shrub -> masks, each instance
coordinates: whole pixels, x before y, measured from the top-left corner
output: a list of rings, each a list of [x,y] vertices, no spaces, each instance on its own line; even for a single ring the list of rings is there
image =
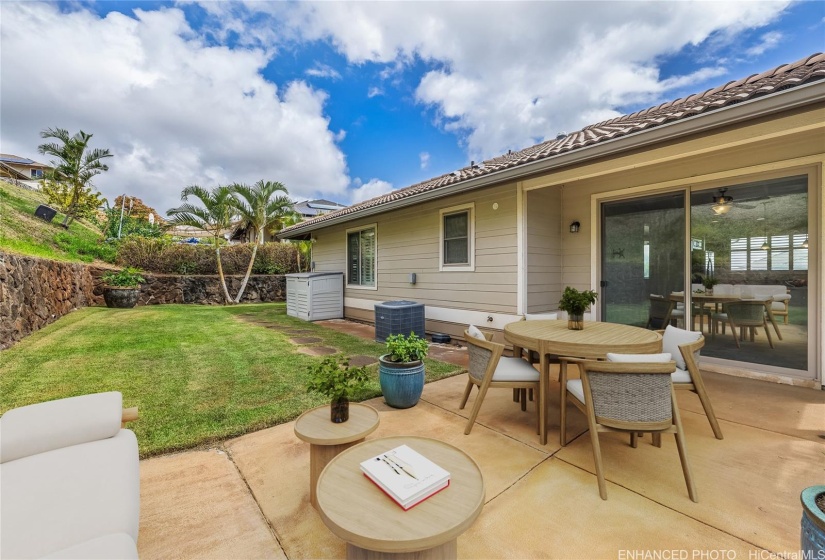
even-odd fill
[[[145,282],[138,269],[130,267],[127,267],[119,271],[110,271],[105,273],[102,277],[103,282],[109,286],[120,287],[136,287],[141,283]]]
[[[118,246],[117,265],[130,266],[157,273],[193,275],[217,275],[214,247],[210,244],[187,244],[173,243],[168,237],[160,239],[156,238],[130,237],[122,241]],[[258,248],[252,273],[259,274],[283,274],[297,271],[297,250],[292,244],[276,243],[267,243]],[[221,248],[221,260],[225,275],[242,275],[246,273],[252,249],[251,244],[225,246]]]
[[[57,232],[53,239],[58,248],[66,252],[70,257],[75,258],[84,262],[91,262],[96,258],[108,262],[115,262],[116,248],[111,245],[93,240],[81,237],[65,232]]]

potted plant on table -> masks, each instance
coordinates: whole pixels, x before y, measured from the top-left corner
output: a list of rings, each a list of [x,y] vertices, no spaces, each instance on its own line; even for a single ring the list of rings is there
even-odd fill
[[[386,403],[390,406],[396,408],[408,408],[414,406],[419,400],[422,393],[425,379],[425,369],[423,360],[428,350],[428,342],[411,332],[408,336],[401,334],[392,335],[386,338],[386,354],[379,357],[379,381]]]
[[[308,372],[307,391],[321,394],[331,399],[331,422],[336,423],[346,422],[349,417],[349,401],[355,393],[362,389],[370,377],[365,367],[351,367],[348,358],[342,357],[329,356],[320,362],[309,367]]]
[[[103,293],[104,300],[107,306],[111,308],[131,308],[135,306],[138,300],[140,292],[140,284],[145,282],[139,269],[131,267],[127,267],[119,271],[107,271],[101,278],[104,284]]]
[[[583,319],[583,314],[590,306],[596,302],[598,295],[595,291],[591,290],[580,291],[574,288],[567,286],[564,291],[558,308],[568,313],[568,328],[572,330],[581,330],[584,328]]]
[[[711,275],[707,275],[702,278],[702,283],[705,289],[705,293],[708,295],[713,295],[713,287],[719,283],[715,277]]]

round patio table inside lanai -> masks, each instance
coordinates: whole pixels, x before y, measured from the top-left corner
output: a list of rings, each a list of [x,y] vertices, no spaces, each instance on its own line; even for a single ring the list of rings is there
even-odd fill
[[[656,353],[661,352],[662,338],[659,333],[638,327],[613,323],[591,321],[585,322],[583,330],[570,330],[566,320],[534,320],[513,322],[505,326],[504,331],[505,340],[513,345],[513,355],[520,356],[523,349],[535,350],[540,356],[540,383],[539,394],[540,440],[542,445],[547,444],[547,387],[549,380],[549,355],[596,359],[605,359],[607,352],[631,354]],[[560,410],[561,421],[564,420],[565,410]]]

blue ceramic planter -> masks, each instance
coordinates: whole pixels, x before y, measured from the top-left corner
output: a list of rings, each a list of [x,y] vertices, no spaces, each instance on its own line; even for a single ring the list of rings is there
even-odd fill
[[[404,409],[415,406],[419,400],[423,390],[425,378],[425,369],[422,361],[406,363],[396,363],[385,360],[386,356],[381,356],[379,360],[379,380],[382,392],[386,402],[391,407]]]
[[[820,485],[807,488],[801,493],[801,500],[803,508],[803,513],[801,521],[801,549],[805,558],[821,558],[825,557],[825,513],[816,504],[816,500],[817,496],[825,494],[825,485]]]

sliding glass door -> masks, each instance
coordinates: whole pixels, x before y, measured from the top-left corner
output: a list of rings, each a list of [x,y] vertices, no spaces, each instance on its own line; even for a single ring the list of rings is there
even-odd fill
[[[671,292],[684,290],[685,281],[685,194],[681,192],[668,194],[635,198],[602,204],[601,277],[600,281],[602,321],[641,326],[645,326],[648,322],[651,295],[669,296]]]

